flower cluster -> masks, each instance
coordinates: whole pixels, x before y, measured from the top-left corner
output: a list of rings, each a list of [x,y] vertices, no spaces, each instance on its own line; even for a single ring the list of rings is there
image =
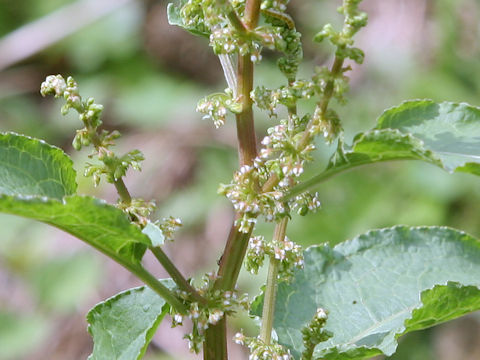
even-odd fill
[[[322,308],[318,308],[313,318],[308,325],[303,328],[302,331],[303,340],[305,349],[302,355],[301,360],[312,360],[313,351],[316,345],[327,340],[332,336],[331,332],[324,329],[328,317],[326,311]]]
[[[142,228],[146,226],[149,220],[149,217],[156,207],[154,201],[146,201],[142,199],[138,198],[133,198],[130,203],[119,202],[116,206],[129,215],[129,217],[134,224],[136,224]]]
[[[250,95],[255,104],[261,109],[268,110],[271,117],[277,116],[278,105],[283,105],[287,107],[294,107],[299,99],[309,99],[315,95],[316,87],[314,82],[305,80],[296,80],[285,86],[282,86],[276,89],[267,89],[263,86],[257,87],[252,91]]]
[[[169,241],[173,241],[174,237],[174,235],[178,229],[178,228],[182,226],[182,222],[180,218],[176,218],[171,216],[167,218],[165,218],[160,222],[156,223],[161,230],[165,238],[165,240]]]
[[[194,301],[192,302],[189,294],[185,292],[179,292],[178,294],[185,302],[189,304],[189,310],[187,316],[192,322],[193,326],[192,332],[184,336],[188,341],[190,350],[198,354],[205,339],[205,332],[210,325],[215,325],[226,315],[231,315],[240,309],[248,310],[249,305],[248,296],[244,295],[240,296],[236,291],[225,291],[213,288],[216,278],[215,274],[207,274],[203,279],[204,285],[198,289],[198,293],[206,300],[205,304]],[[182,325],[184,319],[182,315],[171,310],[172,314],[172,326]]]
[[[254,274],[257,274],[259,269],[263,264],[266,256],[276,260],[279,262],[278,273],[278,278],[282,280],[288,280],[293,274],[294,268],[303,268],[303,252],[301,247],[286,237],[283,241],[274,240],[269,242],[265,241],[264,236],[256,236],[251,238],[248,247],[246,257],[246,266],[247,270]]]
[[[335,31],[331,24],[326,24],[320,32],[315,35],[314,40],[318,42],[328,39],[332,44],[336,46],[336,57],[343,59],[349,58],[360,64],[363,62],[364,56],[363,51],[358,48],[352,46],[353,42],[353,37],[358,30],[367,24],[367,13],[359,11],[358,6],[361,0],[345,0],[342,6],[338,8],[338,12],[344,15],[345,19],[343,29],[339,32]]]
[[[261,7],[260,5],[261,10],[271,9],[283,12],[285,11],[289,2],[289,0],[263,0],[261,3]]]
[[[241,111],[241,104],[233,97],[233,93],[231,89],[227,88],[224,93],[215,93],[208,96],[201,100],[197,105],[197,112],[204,113],[203,119],[209,120],[213,121],[215,127],[218,128],[225,124],[226,118],[229,111],[233,113],[237,113]]]
[[[77,130],[72,145],[78,151],[84,146],[92,145],[94,149],[93,153],[89,155],[90,159],[95,156],[101,163],[93,164],[87,162],[84,174],[93,178],[94,186],[98,185],[103,175],[108,183],[113,183],[117,186],[124,186],[121,181],[129,168],[141,170],[140,164],[145,158],[139,150],[133,150],[121,156],[116,155],[110,148],[114,145],[114,141],[120,137],[120,132],[114,131],[99,130],[102,123],[100,118],[103,108],[101,104],[96,104],[93,98],[83,100],[79,92],[78,85],[72,77],[68,77],[66,81],[61,75],[49,75],[40,87],[42,96],[53,95],[57,98],[63,97],[66,102],[62,109],[62,115],[66,114],[73,108],[79,115],[79,119],[83,122],[84,128]],[[119,200],[117,206],[127,214],[133,223],[143,228],[147,223],[148,217],[153,211],[155,207],[154,203],[145,201],[141,199],[131,199],[127,196],[129,201]]]
[[[62,97],[66,100],[66,104],[62,108],[62,114],[66,114],[72,108],[78,112],[79,118],[84,123],[84,128],[77,131],[74,139],[72,143],[75,150],[80,150],[82,146],[93,145],[96,151],[90,157],[96,155],[103,164],[87,164],[85,175],[93,177],[95,185],[98,185],[101,175],[105,175],[107,182],[113,183],[124,176],[127,170],[131,167],[140,171],[140,162],[144,160],[143,154],[138,150],[134,150],[120,157],[116,155],[109,148],[114,145],[114,140],[120,137],[119,131],[109,132],[105,130],[101,131],[98,129],[102,122],[100,116],[103,109],[102,105],[96,104],[93,98],[89,98],[85,100],[80,96],[77,83],[72,77],[68,77],[66,82],[61,75],[49,75],[41,86],[41,94],[44,96],[52,94],[57,98]]]
[[[276,342],[272,342],[271,344],[267,344],[258,337],[248,337],[240,332],[236,333],[233,339],[237,344],[248,347],[250,351],[249,360],[289,360],[293,359],[292,355],[291,355],[289,350],[280,345]]]

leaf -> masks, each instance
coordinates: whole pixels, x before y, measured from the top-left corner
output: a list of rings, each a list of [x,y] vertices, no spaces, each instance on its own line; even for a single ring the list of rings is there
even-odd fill
[[[449,172],[466,172],[480,176],[480,109],[463,103],[459,104],[449,102],[437,103],[430,100],[416,100],[405,102],[398,106],[388,109],[379,117],[376,128],[356,135],[351,146],[345,146],[342,141],[339,141],[337,150],[331,158],[325,170],[319,174],[301,183],[290,190],[286,198],[291,198],[313,186],[337,174],[356,167],[383,161],[400,160],[421,160],[438,166]]]
[[[56,199],[60,199],[64,196],[74,194],[77,186],[75,181],[76,175],[71,159],[60,149],[50,145],[42,141],[13,133],[0,133],[0,193],[8,195],[37,196],[45,196]]]
[[[405,101],[400,106],[388,109],[378,119],[376,129],[356,135],[352,147],[346,151],[340,146],[338,151],[331,159],[328,169],[345,166],[351,167],[381,161],[406,159],[421,160],[434,164],[450,172],[460,171],[480,174],[480,109],[464,104],[457,104],[448,102],[436,103],[430,100]]]
[[[141,359],[145,352],[158,326],[168,310],[166,303],[161,297],[148,287],[142,286],[122,292],[98,304],[87,314],[88,330],[94,341],[93,352],[88,359],[95,360],[111,359],[116,360],[128,360]],[[172,280],[161,280],[162,284],[170,288],[174,287]]]
[[[425,227],[413,228],[399,226],[392,228],[372,231],[331,248],[327,245],[311,247],[305,251],[305,268],[296,273],[291,283],[280,283],[277,297],[274,327],[281,343],[288,347],[297,358],[303,349],[301,329],[311,320],[317,308],[324,308],[329,314],[325,329],[333,333],[333,338],[317,345],[314,354],[317,359],[363,359],[380,354],[390,355],[394,353],[398,345],[396,340],[399,336],[408,332],[436,325],[480,308],[480,242],[465,233],[445,227]],[[258,297],[251,308],[255,315],[261,315],[262,298]]]
[[[211,35],[204,26],[200,28],[201,27],[190,26],[184,23],[183,19],[181,15],[181,10],[184,5],[189,1],[186,0],[177,0],[173,3],[169,3],[167,7],[167,13],[168,21],[170,25],[178,26],[186,30],[195,35],[207,37]]]
[[[119,209],[99,199],[83,196],[66,196],[62,202],[54,199],[0,195],[0,211],[33,219],[52,225],[69,233],[84,241],[98,250],[109,256],[122,264],[131,263],[139,263],[148,245],[152,245],[149,239],[139,228],[131,224],[126,215]]]
[[[75,174],[72,165],[72,161],[61,150],[42,141],[11,133],[0,134],[0,211],[33,219],[55,226],[79,238],[122,264],[139,263],[146,249],[151,243],[148,237],[141,230],[131,223],[126,215],[119,209],[100,200],[90,197],[71,195],[76,191]]]
[[[377,129],[383,129],[390,128],[399,130],[403,133],[409,133],[424,143],[424,147],[434,153],[442,162],[445,169],[449,172],[471,170],[461,169],[468,164],[478,169],[480,161],[480,109],[464,103],[454,103],[448,102],[436,103],[431,100],[404,101],[400,106],[389,109],[382,114],[378,120]]]

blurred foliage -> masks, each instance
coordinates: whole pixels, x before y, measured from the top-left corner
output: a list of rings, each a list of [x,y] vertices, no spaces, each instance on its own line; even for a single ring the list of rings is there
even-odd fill
[[[81,126],[72,116],[60,117],[58,103],[40,98],[35,83],[51,73],[73,74],[81,85],[82,91],[105,105],[105,126],[118,128],[126,135],[140,136],[156,133],[172,136],[172,129],[195,132],[211,125],[194,112],[196,102],[211,91],[225,89],[226,83],[200,83],[195,73],[208,72],[207,67],[219,68],[218,62],[200,62],[201,55],[191,55],[187,50],[199,44],[208,52],[206,43],[187,34],[174,44],[165,44],[162,51],[177,51],[190,61],[193,73],[182,73],[148,46],[155,41],[148,37],[168,38],[174,31],[151,15],[166,7],[166,1],[132,2],[43,52],[0,73],[0,78],[9,76],[0,88],[0,131],[11,130],[44,139],[71,152],[71,140],[75,130]],[[388,47],[373,34],[361,39],[367,56],[365,66],[355,70],[348,105],[339,109],[349,143],[357,132],[369,128],[384,109],[411,98],[430,98],[436,101],[464,101],[480,106],[480,48],[478,24],[480,5],[476,0],[426,0],[417,2],[425,8],[423,32],[418,34],[418,44],[412,44],[407,51],[393,39]],[[321,185],[322,211],[302,217],[296,215],[288,228],[288,236],[306,246],[322,242],[337,243],[367,230],[399,224],[418,225],[446,225],[465,230],[475,236],[480,236],[480,188],[476,179],[463,174],[448,175],[435,167],[417,163],[397,163],[367,167],[344,174]],[[26,359],[51,338],[50,328],[60,316],[71,314],[91,302],[101,283],[108,283],[98,262],[103,257],[87,252],[56,251],[54,244],[59,243],[60,234],[41,225],[1,215],[0,286],[9,289],[23,288],[29,299],[23,306],[8,301],[5,293],[0,291],[0,359]],[[193,157],[190,180],[175,186],[159,205],[159,217],[180,216],[185,223],[172,249],[186,239],[182,250],[220,254],[223,244],[214,249],[202,245],[205,222],[211,209],[228,208],[228,202],[216,194],[218,182],[227,182],[236,166],[234,125],[231,120],[216,136],[211,132],[198,134],[188,156]],[[309,73],[312,66],[329,60],[330,47],[313,45],[310,39],[328,19],[336,18],[337,1],[292,0],[291,9],[299,29],[303,32],[306,62],[301,71]],[[0,0],[0,37],[73,1],[61,0]],[[432,347],[435,329],[410,335],[404,339],[393,359],[440,359]],[[264,63],[258,67],[256,81],[267,86],[279,85],[274,53],[266,53]],[[115,200],[107,187],[92,188],[81,176],[83,165],[78,164],[80,191]],[[265,279],[264,272],[254,279],[241,275],[240,286],[253,293]],[[324,166],[334,149],[318,142],[318,166]],[[256,123],[260,135],[271,123],[260,114]],[[185,269],[211,271],[213,264],[199,262]],[[258,232],[271,237],[271,224],[260,224]],[[34,80],[25,83],[19,75],[24,71],[35,74]],[[399,34],[411,25],[392,21],[389,26],[396,26]],[[172,154],[161,152],[152,162],[162,163]],[[253,326],[248,320],[240,320],[239,325],[249,332]],[[140,192],[150,184],[136,181],[134,188]],[[154,173],[149,179],[170,176],[168,171]],[[150,359],[167,359],[151,350]],[[87,154],[73,155],[84,162]],[[413,1],[403,0],[411,9]],[[180,150],[172,145],[172,152]]]

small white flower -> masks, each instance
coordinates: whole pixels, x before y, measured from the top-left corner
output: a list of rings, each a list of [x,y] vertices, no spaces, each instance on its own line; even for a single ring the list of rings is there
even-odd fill
[[[179,314],[175,314],[174,317],[174,322],[177,324],[182,325],[183,320],[183,316]]]

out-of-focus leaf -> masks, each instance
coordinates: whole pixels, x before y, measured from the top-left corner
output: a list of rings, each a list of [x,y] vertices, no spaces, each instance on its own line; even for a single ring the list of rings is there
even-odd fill
[[[13,360],[22,358],[31,352],[46,339],[49,333],[49,327],[46,320],[37,315],[20,314],[0,311],[0,358],[4,360]]]
[[[297,272],[291,284],[281,283],[278,290],[274,327],[281,343],[289,347],[297,358],[303,350],[301,329],[310,321],[318,307],[329,311],[326,329],[333,333],[333,337],[315,347],[314,357],[324,359],[363,359],[380,354],[391,355],[396,351],[397,337],[408,332],[436,325],[480,308],[480,242],[465,233],[445,227],[412,228],[404,226],[372,231],[332,248],[326,245],[311,247],[305,253],[305,269]],[[261,314],[262,298],[256,298],[252,312],[257,315]]]
[[[30,271],[29,278],[36,295],[42,305],[57,312],[66,312],[74,310],[76,306],[82,302],[95,289],[99,279],[100,268],[96,257],[93,257],[90,252],[81,252],[70,256],[60,257],[49,259],[43,264],[39,266],[33,266]]]
[[[87,320],[89,324],[88,330],[92,336],[94,341],[93,353],[89,356],[89,360],[101,360],[105,359],[120,360],[128,360],[141,359],[145,352],[158,326],[168,310],[165,301],[157,294],[147,287],[142,286],[122,292],[109,299],[96,305],[87,315]],[[166,286],[172,288],[174,282],[168,279],[160,281]]]

